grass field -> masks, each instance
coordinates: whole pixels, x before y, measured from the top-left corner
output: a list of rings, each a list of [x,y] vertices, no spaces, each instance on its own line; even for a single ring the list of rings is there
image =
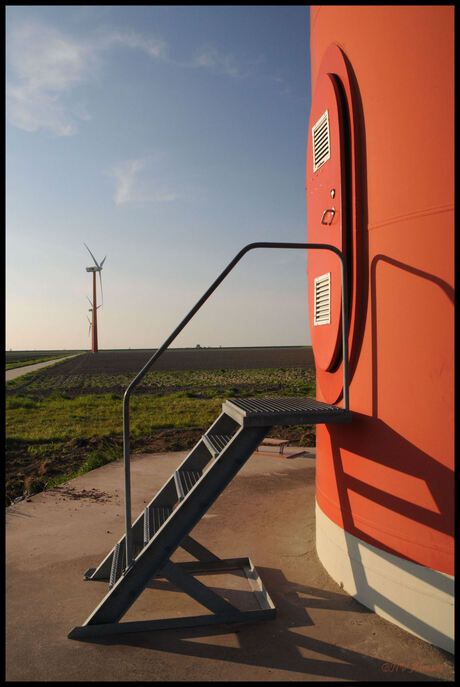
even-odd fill
[[[150,356],[151,352],[110,351],[94,355],[87,353],[6,383],[6,499],[8,504],[15,498],[42,490],[122,456],[122,396],[128,384]],[[192,447],[218,415],[226,398],[238,396],[302,396],[315,394],[314,375],[309,349],[239,349],[238,354],[231,348],[226,357],[223,349],[182,351],[167,351],[171,354],[163,363],[163,369],[149,371],[131,398],[131,446],[133,451],[153,451],[184,450]],[[314,445],[315,437],[314,427],[276,428],[276,435],[289,438],[301,445]],[[284,363],[284,367],[259,367],[273,361]],[[190,352],[197,369],[190,369]]]

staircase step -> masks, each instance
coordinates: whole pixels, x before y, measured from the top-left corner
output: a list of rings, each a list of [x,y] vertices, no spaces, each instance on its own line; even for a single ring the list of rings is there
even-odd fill
[[[145,546],[160,528],[165,521],[166,521],[173,511],[173,506],[147,506],[144,511],[144,537],[143,542]]]
[[[143,536],[143,540],[144,546],[150,541],[151,535],[150,522],[150,518],[149,507],[144,508],[144,521]]]
[[[239,422],[244,427],[303,424],[318,424],[336,422],[349,422],[352,418],[351,412],[339,407],[325,403],[309,397],[287,397],[283,398],[256,398],[230,399],[222,404],[223,411]]]
[[[185,496],[192,488],[201,477],[201,472],[192,470],[181,470],[179,471],[181,478],[184,492]]]
[[[214,459],[220,454],[231,439],[235,435],[231,434],[206,434],[202,436],[203,441],[209,450]]]
[[[171,514],[173,510],[173,506],[161,506],[153,508],[153,534],[158,530]]]
[[[201,477],[201,472],[196,470],[188,470],[180,469],[174,472],[174,477],[178,496],[180,501],[184,499],[187,494]]]
[[[113,556],[109,582],[109,589],[111,589],[114,585],[121,575],[123,571],[125,563],[126,552],[124,542],[118,542],[115,547]]]

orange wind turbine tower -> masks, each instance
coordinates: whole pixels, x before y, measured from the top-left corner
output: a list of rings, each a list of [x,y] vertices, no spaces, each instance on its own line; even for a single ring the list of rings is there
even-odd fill
[[[347,256],[349,305],[347,316],[350,424],[318,424],[316,438],[316,548],[320,560],[330,576],[358,601],[395,624],[441,648],[454,654],[454,208],[454,6],[332,6],[311,6],[310,38],[312,98],[308,135],[306,174],[308,242],[335,244]],[[341,348],[341,282],[335,260],[324,251],[315,251],[308,261],[310,328],[315,361],[318,401],[336,405],[344,396]]]
[[[106,257],[106,255],[99,265],[94,256],[86,244],[84,243],[96,266],[85,267],[87,272],[92,272],[93,276],[93,298],[90,302],[92,306],[92,320],[91,324],[92,336],[92,352],[97,354],[98,350],[97,314],[97,309],[102,306],[103,302],[102,280],[101,275],[102,268]],[[101,306],[97,306],[96,297],[96,273],[99,272],[101,293]]]

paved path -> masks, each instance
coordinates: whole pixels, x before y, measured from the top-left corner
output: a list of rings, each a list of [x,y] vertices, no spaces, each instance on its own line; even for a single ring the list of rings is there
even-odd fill
[[[11,369],[6,371],[6,382],[16,378],[22,375],[42,368],[53,364],[59,361],[65,360],[69,358],[75,357],[81,353],[73,355],[55,359],[18,368]]]
[[[16,682],[111,682],[291,682],[332,681],[348,682],[417,681],[452,681],[454,677],[453,658],[374,614],[345,593],[326,573],[315,552],[315,451],[308,448],[305,456],[288,460],[254,455],[193,530],[191,535],[221,558],[250,556],[278,611],[274,620],[238,626],[214,626],[125,634],[92,641],[68,640],[69,630],[85,621],[109,590],[106,581],[84,581],[83,572],[99,564],[124,532],[123,460],[116,461],[45,492],[6,508],[6,680]],[[164,580],[154,579],[127,612],[122,621],[195,615],[208,611]],[[187,455],[183,452],[132,456],[132,515],[136,517]],[[242,608],[253,599],[248,587],[240,591],[235,574],[208,575],[201,581]],[[179,548],[173,555],[175,560],[185,560],[189,555]]]

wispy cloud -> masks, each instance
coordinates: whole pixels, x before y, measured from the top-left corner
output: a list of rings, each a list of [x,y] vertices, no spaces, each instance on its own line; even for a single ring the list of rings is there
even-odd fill
[[[131,203],[165,203],[185,198],[188,193],[186,189],[180,186],[179,182],[174,183],[165,165],[161,165],[162,155],[150,155],[140,158],[120,162],[108,173],[115,181],[114,201],[116,205]]]
[[[160,37],[148,37],[142,36],[132,30],[130,31],[118,31],[102,32],[98,43],[101,50],[119,46],[128,47],[141,50],[151,57],[157,59],[167,59],[167,45]]]
[[[230,53],[225,54],[220,51],[214,46],[205,46],[197,52],[196,56],[183,66],[194,68],[202,68],[218,74],[226,75],[232,78],[240,78],[248,75],[248,69],[243,69],[234,55]]]
[[[24,130],[33,132],[42,129],[47,129],[60,136],[70,135],[76,133],[78,120],[90,118],[83,103],[77,103],[73,109],[65,103],[65,96],[77,86],[89,80],[97,72],[98,60],[97,52],[91,44],[73,39],[50,27],[37,24],[29,24],[16,28],[10,33],[8,51],[8,66],[14,77],[8,82],[7,93],[8,117],[11,123]]]
[[[85,103],[73,101],[79,94],[78,87],[87,83],[100,75],[103,62],[103,56],[111,50],[122,47],[142,51],[153,60],[165,62],[180,68],[202,69],[232,78],[240,78],[249,72],[240,65],[234,55],[223,53],[211,45],[196,51],[195,55],[185,61],[178,61],[169,55],[168,45],[160,37],[143,35],[131,30],[110,30],[102,29],[84,38],[73,37],[53,27],[34,22],[13,27],[8,33],[8,57],[7,62],[9,74],[7,89],[7,108],[8,120],[15,126],[30,132],[46,130],[58,136],[68,136],[76,133],[82,120],[91,119]]]

